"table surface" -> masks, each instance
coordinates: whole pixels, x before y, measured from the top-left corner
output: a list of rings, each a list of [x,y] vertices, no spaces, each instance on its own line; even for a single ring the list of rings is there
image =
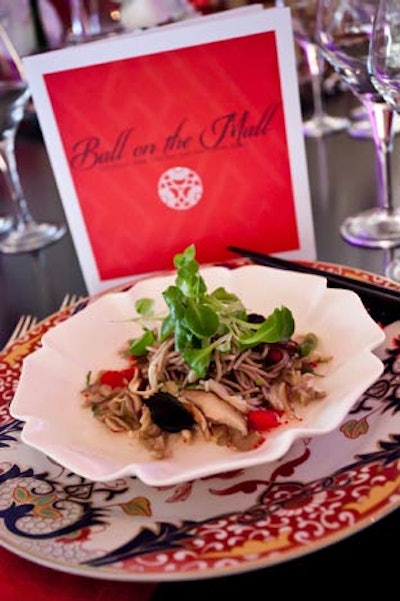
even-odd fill
[[[156,590],[154,601],[190,596],[197,599],[212,591],[215,596],[233,593],[238,586],[257,587],[255,593],[275,591],[303,593],[311,597],[324,595],[326,590],[331,593],[367,593],[374,584],[379,584],[380,593],[391,592],[393,570],[398,564],[396,546],[400,532],[399,511],[397,510],[359,533],[322,550],[278,565],[232,577],[179,582],[164,583]],[[320,140],[306,139],[306,147],[318,259],[384,274],[386,262],[391,258],[387,252],[360,248],[348,244],[342,240],[339,230],[340,223],[350,214],[376,205],[376,186],[373,141],[352,138],[346,133],[337,133]],[[71,238],[68,233],[62,240],[38,252],[15,255],[0,255],[0,349],[6,342],[21,314],[34,314],[40,319],[57,311],[66,293],[87,294]],[[40,132],[33,122],[27,122],[20,130],[17,141],[17,158],[27,199],[35,220],[65,221],[65,216]],[[355,104],[354,97],[345,94],[327,99],[327,108],[331,114],[346,115]],[[395,202],[399,205],[400,183],[400,157],[400,136],[396,136],[393,160]],[[4,189],[0,185],[0,214],[9,213],[11,209],[4,197]]]

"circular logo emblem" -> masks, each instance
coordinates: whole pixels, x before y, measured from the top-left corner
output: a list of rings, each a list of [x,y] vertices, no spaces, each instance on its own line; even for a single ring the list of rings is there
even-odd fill
[[[176,210],[186,210],[195,206],[201,199],[203,192],[203,187],[201,179],[197,173],[189,168],[178,166],[165,171],[161,176],[158,183],[158,193],[162,202],[170,208]]]

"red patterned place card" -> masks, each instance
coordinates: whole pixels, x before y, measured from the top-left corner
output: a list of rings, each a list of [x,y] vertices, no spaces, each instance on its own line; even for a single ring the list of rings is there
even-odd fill
[[[292,30],[289,10],[254,7],[253,11],[236,9],[211,17],[192,18],[178,24],[158,27],[29,57],[23,61],[70,230],[89,293],[127,281],[136,275],[171,268],[173,255],[194,241],[198,260],[203,263],[225,260],[233,256],[226,248],[230,244],[291,258],[315,259],[315,247]]]

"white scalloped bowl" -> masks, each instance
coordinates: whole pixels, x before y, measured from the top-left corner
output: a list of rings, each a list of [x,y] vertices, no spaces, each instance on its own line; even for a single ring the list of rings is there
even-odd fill
[[[221,447],[209,442],[197,441],[192,445],[175,444],[171,458],[155,460],[127,435],[110,432],[92,416],[91,410],[82,407],[79,392],[84,386],[87,373],[105,369],[117,369],[124,366],[117,352],[128,339],[138,335],[141,327],[133,321],[135,300],[142,297],[154,297],[157,312],[165,308],[161,292],[175,281],[175,273],[142,280],[123,292],[110,292],[93,301],[81,311],[47,332],[42,338],[42,347],[25,358],[18,387],[10,408],[12,416],[23,421],[22,441],[40,451],[76,474],[94,481],[106,481],[125,476],[136,476],[151,486],[165,486],[277,460],[287,452],[296,439],[324,434],[336,428],[343,420],[357,399],[383,372],[383,364],[372,351],[385,340],[383,331],[371,318],[357,295],[347,290],[328,288],[324,277],[286,271],[255,265],[248,265],[234,269],[223,267],[204,267],[201,271],[210,292],[220,285],[238,295],[248,310],[266,315],[283,304],[291,309],[296,323],[296,333],[314,332],[319,336],[321,352],[332,357],[321,384],[328,394],[323,400],[312,403],[301,411],[302,420],[271,431],[261,446],[251,451],[241,452]]]

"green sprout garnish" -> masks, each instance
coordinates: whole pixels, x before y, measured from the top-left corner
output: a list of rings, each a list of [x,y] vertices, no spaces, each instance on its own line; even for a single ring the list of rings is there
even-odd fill
[[[135,356],[142,356],[157,338],[161,342],[174,335],[175,348],[182,356],[197,378],[205,377],[215,351],[228,352],[235,348],[242,351],[262,343],[284,342],[290,339],[295,329],[294,319],[290,310],[284,306],[277,308],[259,324],[248,321],[246,308],[237,296],[220,287],[210,293],[200,272],[200,266],[195,257],[196,247],[192,244],[181,253],[175,254],[174,265],[177,270],[175,285],[171,285],[162,293],[169,312],[163,319],[158,333],[145,326],[142,336],[130,342],[129,353]],[[144,298],[135,302],[135,309],[145,320],[153,317],[153,300]]]

